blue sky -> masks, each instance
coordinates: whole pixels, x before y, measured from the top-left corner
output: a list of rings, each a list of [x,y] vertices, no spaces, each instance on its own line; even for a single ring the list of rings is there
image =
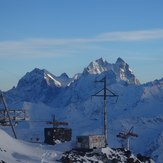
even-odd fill
[[[30,0],[26,1],[20,0],[1,0],[0,3],[0,81],[0,89],[7,90],[16,85],[19,79],[26,73],[37,67],[41,69],[45,68],[55,75],[59,75],[64,72],[71,76],[78,72],[82,72],[84,67],[85,67],[92,61],[101,57],[105,59],[110,63],[114,63],[119,56],[126,61],[130,66],[133,72],[142,83],[162,78],[163,76],[163,0],[132,0],[76,0]]]

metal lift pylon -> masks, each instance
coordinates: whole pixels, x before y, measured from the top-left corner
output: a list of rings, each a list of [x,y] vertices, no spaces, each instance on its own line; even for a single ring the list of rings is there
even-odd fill
[[[130,143],[129,138],[132,137],[138,137],[138,134],[137,134],[133,132],[134,127],[132,127],[126,132],[121,132],[116,136],[119,138],[123,140],[126,140],[126,146],[127,150],[130,150]]]
[[[14,127],[12,123],[12,121],[10,117],[8,107],[2,92],[0,89],[0,97],[4,106],[5,110],[7,114],[7,116],[9,120],[9,125],[10,125],[15,138],[17,139],[16,133]]]

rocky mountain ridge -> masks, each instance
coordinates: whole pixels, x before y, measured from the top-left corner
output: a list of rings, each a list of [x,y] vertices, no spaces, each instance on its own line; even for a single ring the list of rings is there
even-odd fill
[[[67,74],[65,73],[64,73],[57,77],[51,73],[44,69],[42,70],[36,68],[30,72],[27,72],[19,81],[16,87],[8,91],[9,96],[13,94],[14,98],[17,97],[22,99],[22,101],[35,102],[41,101],[47,104],[48,103],[54,103],[52,99],[49,99],[50,96],[57,97],[59,94],[67,91],[67,89],[72,89],[77,85],[85,85],[81,83],[83,82],[87,82],[91,85],[97,77],[107,76],[108,80],[110,84],[116,83],[133,84],[139,85],[140,83],[133,73],[132,72],[128,64],[124,62],[121,58],[118,58],[115,64],[111,64],[109,63],[105,60],[101,58],[92,62],[85,68],[84,69],[82,73],[75,74],[73,78],[69,78]],[[76,88],[76,90],[80,90],[80,88]]]

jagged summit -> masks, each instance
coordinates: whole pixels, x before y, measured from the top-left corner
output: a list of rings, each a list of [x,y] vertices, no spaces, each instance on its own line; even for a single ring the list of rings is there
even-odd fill
[[[107,71],[110,66],[110,65],[107,61],[102,58],[99,59],[92,62],[84,69],[83,73],[86,74],[84,73],[88,74],[86,73],[91,74],[99,74],[105,71]]]
[[[62,73],[59,77],[55,78],[61,83],[62,87],[64,87],[69,86],[69,85],[73,79],[71,78],[64,72],[65,73]]]
[[[96,61],[94,61],[100,65],[104,65],[108,63],[105,59],[101,58],[97,59]]]
[[[118,57],[116,63],[117,64],[124,64],[125,62],[122,58]]]
[[[116,62],[117,63],[113,64],[113,69],[115,73],[116,71],[117,77],[120,81],[121,80],[126,81],[131,84],[140,84],[139,80],[138,80],[132,72],[132,71],[129,66],[123,59],[119,57]]]
[[[28,72],[20,79],[16,88],[9,90],[9,91],[13,97],[14,94],[14,97],[19,98],[19,97],[24,101],[33,101],[35,102],[40,101],[47,102],[53,97],[57,94],[58,90],[62,87],[62,83],[52,74],[45,69],[34,68],[31,72]]]
[[[118,81],[116,82],[123,81],[124,81],[130,84],[141,84],[132,72],[129,66],[123,59],[119,57],[116,62],[112,64],[107,62],[105,59],[101,58],[98,59],[92,62],[85,68],[84,69],[82,74],[78,75],[78,79],[83,75],[99,75],[103,73],[107,73],[112,81]],[[27,72],[19,81],[17,87],[17,89],[23,89],[27,90],[27,88],[31,88],[35,90],[37,88],[49,87],[60,88],[68,86],[75,81],[76,81],[76,78],[69,78],[69,76],[65,73],[63,73],[59,76],[58,77],[49,72],[45,69],[34,68],[31,72]]]
[[[98,75],[104,72],[108,72],[108,74],[112,74],[113,75],[109,77],[112,78],[117,78],[114,80],[119,81],[124,81],[131,84],[140,84],[139,80],[137,79],[136,78],[129,66],[123,59],[119,57],[116,62],[117,63],[112,64],[107,62],[107,61],[102,58],[99,59],[92,62],[84,69],[83,74],[91,74]]]
[[[129,67],[129,66],[123,59],[119,57],[116,62],[115,65],[116,65],[121,69],[132,72],[132,71]]]
[[[76,74],[73,78],[69,78],[69,77],[66,73],[62,73],[60,76],[56,76],[51,73],[45,69],[41,69],[37,68],[33,69],[31,72],[27,72],[19,81],[17,87],[12,90],[8,90],[10,91],[12,95],[14,92],[14,96],[20,96],[23,100],[30,101],[38,101],[40,100],[47,103],[52,102],[54,98],[54,96],[58,96],[60,93],[65,91],[65,88],[69,87],[71,91],[71,87],[72,88],[76,90],[76,92],[80,92],[81,88],[83,92],[83,98],[86,97],[84,93],[87,88],[93,89],[94,85],[91,84],[94,83],[96,77],[100,75],[105,76],[109,79],[108,82],[110,84],[122,83],[126,85],[127,84],[140,84],[138,80],[132,72],[129,67],[129,66],[123,59],[119,58],[117,59],[116,63],[111,64],[102,58],[99,58],[88,65],[80,75],[80,73]]]
[[[69,77],[65,72],[63,73],[58,77],[63,78],[69,78]]]

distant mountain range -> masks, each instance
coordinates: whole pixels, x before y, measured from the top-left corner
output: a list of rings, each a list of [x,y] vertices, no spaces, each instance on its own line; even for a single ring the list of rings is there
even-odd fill
[[[119,58],[117,59],[116,63],[112,64],[101,58],[90,63],[82,72],[75,75],[71,79],[65,72],[59,76],[56,76],[46,70],[41,70],[37,68],[25,74],[19,81],[16,87],[6,92],[5,95],[10,107],[21,107],[27,111],[31,120],[48,120],[51,118],[51,114],[55,114],[57,119],[60,120],[69,122],[69,126],[73,129],[73,136],[81,134],[89,134],[102,133],[103,127],[103,98],[93,97],[91,96],[103,89],[103,83],[94,81],[99,81],[105,77],[107,82],[107,88],[111,91],[118,95],[118,101],[114,98],[107,98],[108,131],[108,138],[109,146],[114,147],[120,147],[123,143],[115,136],[120,132],[127,132],[132,127],[134,127],[134,131],[140,136],[137,138],[131,138],[130,149],[138,154],[140,152],[151,156],[155,160],[160,163],[163,158],[163,83],[163,79],[153,81],[142,85],[135,76],[127,63],[123,59]],[[26,139],[30,138],[31,133],[42,135],[42,129],[45,125],[32,124],[31,122],[24,122],[27,123],[18,125],[17,130],[21,138]]]
[[[115,64],[111,64],[109,63],[105,60],[101,58],[97,60],[92,62],[85,68],[84,69],[82,73],[75,74],[73,78],[69,78],[67,74],[65,73],[61,74],[60,76],[56,76],[44,69],[42,70],[36,68],[30,72],[26,73],[19,81],[17,87],[12,89],[8,91],[8,95],[13,96],[13,97],[15,101],[15,98],[21,99],[23,101],[36,102],[40,101],[47,104],[51,103],[55,101],[55,97],[57,97],[64,92],[64,93],[70,90],[75,87],[76,91],[81,89],[77,87],[80,83],[81,87],[86,87],[89,82],[92,87],[94,82],[97,77],[102,78],[100,77],[106,76],[108,79],[108,83],[110,84],[117,83],[128,84],[132,84],[139,85],[140,83],[139,81],[132,72],[128,64],[124,62],[121,58],[118,58]],[[88,86],[87,90],[83,90],[84,92],[88,91],[90,86]],[[68,96],[73,96],[73,91],[71,95]]]

